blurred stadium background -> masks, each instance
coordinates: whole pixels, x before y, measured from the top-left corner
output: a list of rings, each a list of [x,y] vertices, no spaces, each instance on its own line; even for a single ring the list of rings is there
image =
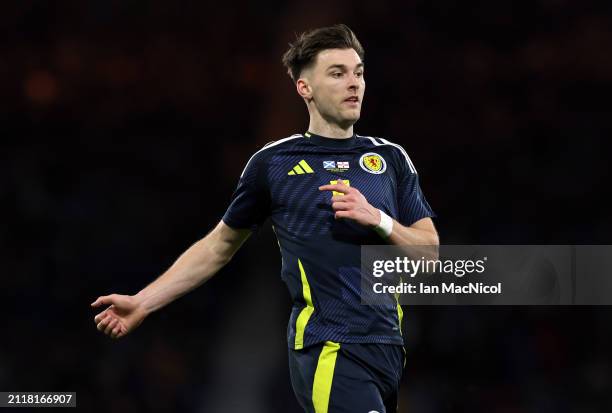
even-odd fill
[[[114,343],[96,332],[89,304],[96,296],[113,292],[133,293],[164,271],[185,248],[208,232],[222,216],[241,170],[251,154],[268,141],[305,131],[308,116],[279,60],[295,32],[343,21],[353,28],[366,49],[367,89],[362,119],[356,126],[357,133],[388,138],[405,146],[419,170],[423,189],[436,213],[442,243],[468,244],[609,244],[612,225],[608,203],[612,76],[612,2],[557,0],[467,2],[418,0],[353,2],[343,1],[256,2],[78,1],[52,2],[25,0],[0,4],[0,77],[2,248],[2,339],[0,343],[0,391],[77,391],[80,410],[92,412],[299,412],[288,381],[285,334],[290,302],[279,275],[280,259],[270,228],[262,229],[210,283],[151,317],[130,337]],[[585,307],[421,307],[405,309],[405,330],[408,358],[400,402],[404,412],[611,412],[612,309]]]

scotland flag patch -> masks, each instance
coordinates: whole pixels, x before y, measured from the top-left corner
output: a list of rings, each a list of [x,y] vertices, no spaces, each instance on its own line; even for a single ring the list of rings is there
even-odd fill
[[[331,169],[336,168],[336,162],[334,161],[323,161],[323,168],[326,169]]]

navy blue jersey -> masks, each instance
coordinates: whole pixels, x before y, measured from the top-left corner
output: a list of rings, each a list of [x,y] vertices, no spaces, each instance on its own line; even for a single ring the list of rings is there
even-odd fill
[[[291,348],[299,349],[321,342],[403,344],[401,333],[401,308],[396,304],[370,306],[361,304],[360,246],[386,243],[373,230],[346,219],[335,220],[331,203],[332,192],[318,190],[319,186],[341,181],[359,190],[372,206],[383,211],[407,227],[420,219],[434,215],[421,191],[416,170],[403,148],[384,139],[356,135],[347,139],[332,139],[306,133],[295,135],[270,143],[254,154],[247,163],[223,220],[229,227],[257,229],[269,215],[278,240],[282,256],[282,278],[287,285],[294,304],[288,326],[288,343]]]

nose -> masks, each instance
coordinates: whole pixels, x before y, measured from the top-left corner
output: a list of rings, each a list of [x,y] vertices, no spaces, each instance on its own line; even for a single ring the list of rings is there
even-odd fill
[[[353,91],[357,91],[360,87],[360,78],[356,75],[353,73],[348,76],[348,86],[349,90]]]

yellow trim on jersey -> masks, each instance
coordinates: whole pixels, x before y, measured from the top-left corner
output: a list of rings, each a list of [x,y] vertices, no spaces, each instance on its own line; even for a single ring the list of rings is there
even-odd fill
[[[397,305],[397,309],[399,325],[399,330],[401,335],[403,335],[402,329],[403,311],[403,310],[399,302],[399,293],[395,293],[397,294],[394,294],[396,301]],[[400,277],[400,286],[403,281],[402,277]]]
[[[397,310],[399,321],[399,330],[401,335],[403,335],[402,329],[403,311],[402,307],[401,306],[398,301],[397,306]],[[397,297],[396,298],[397,300]]]
[[[334,371],[340,344],[330,341],[326,341],[320,354],[314,376],[312,395],[312,399],[315,413],[328,413],[329,402],[333,379]]]
[[[301,260],[298,259],[298,264],[300,272],[302,285],[302,293],[306,306],[302,310],[298,316],[296,322],[295,344],[294,347],[297,350],[304,348],[304,334],[308,321],[314,310],[314,306],[313,306],[310,288]]]

